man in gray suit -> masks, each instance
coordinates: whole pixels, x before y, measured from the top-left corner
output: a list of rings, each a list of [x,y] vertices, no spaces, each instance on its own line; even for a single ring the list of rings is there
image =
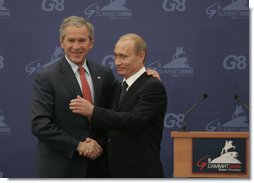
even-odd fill
[[[93,46],[94,40],[94,30],[93,25],[81,17],[72,16],[63,20],[60,30],[60,42],[65,54],[64,58],[46,68],[37,74],[34,80],[33,88],[32,111],[32,132],[38,139],[38,177],[55,177],[59,178],[68,177],[89,177],[87,170],[90,159],[96,159],[102,154],[103,134],[91,126],[88,118],[80,115],[73,114],[68,107],[70,100],[79,96],[83,96],[82,91],[79,69],[79,65],[84,68],[86,77],[92,96],[92,102],[96,105],[103,107],[107,107],[109,95],[112,87],[117,83],[111,70],[108,68],[90,61],[85,58]],[[86,154],[86,158],[79,155]],[[97,168],[97,172],[101,171]],[[103,177],[107,176],[102,174]]]
[[[73,113],[82,115],[91,118],[91,126],[107,130],[107,151],[110,176],[120,178],[146,178],[151,177],[156,178],[160,178],[164,177],[162,166],[160,159],[160,145],[162,137],[163,125],[164,118],[167,106],[167,95],[162,82],[145,74],[146,70],[144,64],[147,52],[147,47],[145,42],[138,34],[126,34],[120,38],[116,44],[114,52],[115,56],[115,63],[118,74],[124,77],[123,82],[124,86],[116,86],[112,93],[111,110],[100,107],[92,104],[88,101],[79,97],[70,101],[70,109]]]

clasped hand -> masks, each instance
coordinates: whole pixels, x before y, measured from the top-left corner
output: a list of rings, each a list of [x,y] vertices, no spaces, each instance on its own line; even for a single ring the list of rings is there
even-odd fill
[[[81,156],[86,157],[92,160],[93,160],[101,156],[103,152],[103,151],[100,145],[94,140],[90,138],[88,138],[84,141],[79,143],[79,146],[78,144],[77,150]]]
[[[77,150],[81,156],[86,157],[93,160],[99,157],[100,157],[103,152],[103,151],[100,145],[94,140],[90,138],[88,138],[84,141],[79,143]],[[76,99],[72,99],[69,105],[70,110],[74,113],[89,117],[89,119],[92,115],[94,107],[91,103],[78,95]]]

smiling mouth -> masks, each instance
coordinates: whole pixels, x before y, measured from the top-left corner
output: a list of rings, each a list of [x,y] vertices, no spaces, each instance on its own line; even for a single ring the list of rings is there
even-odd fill
[[[81,56],[82,54],[82,52],[72,52],[72,55],[75,56]]]

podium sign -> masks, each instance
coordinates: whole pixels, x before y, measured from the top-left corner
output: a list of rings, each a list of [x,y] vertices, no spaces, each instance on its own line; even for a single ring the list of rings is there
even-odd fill
[[[249,178],[249,132],[177,132],[175,131],[170,133],[173,138],[174,144],[174,177],[210,177],[233,178]]]
[[[192,147],[193,163],[192,172],[195,173],[233,173],[246,174],[246,142],[244,139],[218,138],[220,139],[208,138],[193,138],[193,149]]]

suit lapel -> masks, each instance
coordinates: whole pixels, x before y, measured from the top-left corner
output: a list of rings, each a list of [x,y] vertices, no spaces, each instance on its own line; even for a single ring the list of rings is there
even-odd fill
[[[87,65],[89,69],[92,79],[94,90],[94,103],[95,105],[99,105],[99,102],[101,98],[102,86],[102,80],[101,82],[102,77],[96,66],[91,62],[87,61]]]
[[[82,92],[79,85],[75,75],[73,72],[73,71],[68,63],[64,57],[61,61],[60,59],[60,66],[59,75],[61,79],[65,85],[72,95],[73,98],[76,98],[78,94],[79,95],[82,96]],[[102,88],[101,79],[101,75],[98,70],[96,66],[92,63],[91,62],[87,62],[88,67],[91,75],[94,89],[94,103],[95,105],[100,101]]]
[[[60,59],[60,65],[59,76],[60,78],[63,82],[66,87],[70,92],[73,98],[76,98],[78,94],[79,95],[82,96],[82,93],[80,87],[73,71],[68,63],[64,57],[61,61]]]
[[[118,85],[117,83],[117,87],[116,85],[111,95],[112,100],[111,101],[111,109],[118,110],[120,105],[118,105],[118,102],[120,97],[121,91],[121,89],[122,87],[120,82]]]
[[[146,72],[142,74],[131,86],[122,99],[118,106],[117,110],[119,110],[124,103],[126,103],[131,97],[138,89],[143,82],[148,79],[148,77],[146,73]]]

